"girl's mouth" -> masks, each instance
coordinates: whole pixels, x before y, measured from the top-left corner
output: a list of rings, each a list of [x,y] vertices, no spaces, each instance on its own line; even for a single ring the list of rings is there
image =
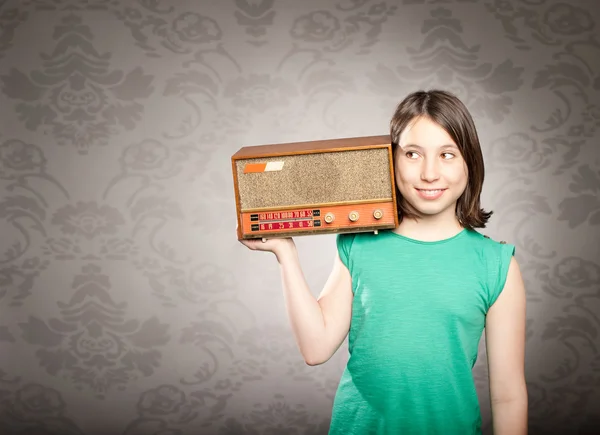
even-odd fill
[[[420,196],[425,199],[431,199],[429,200],[437,199],[442,196],[443,192],[447,189],[417,189],[419,188],[415,189],[418,191],[419,195]]]

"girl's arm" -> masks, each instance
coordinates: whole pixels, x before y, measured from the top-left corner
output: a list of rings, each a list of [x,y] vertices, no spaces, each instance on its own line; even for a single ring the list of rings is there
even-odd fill
[[[494,435],[527,435],[528,399],[524,370],[526,307],[525,289],[519,267],[513,256],[509,267],[507,279],[503,290],[488,312],[486,322],[486,344],[487,350]]]
[[[285,302],[289,320],[299,349],[306,363],[310,365],[322,364],[331,358],[345,338],[349,330],[353,295],[350,273],[337,254],[329,277],[319,297],[315,298],[310,291],[301,268],[297,251],[293,239],[270,239],[264,243],[260,241],[245,241],[241,242],[251,249],[274,252],[280,265]]]

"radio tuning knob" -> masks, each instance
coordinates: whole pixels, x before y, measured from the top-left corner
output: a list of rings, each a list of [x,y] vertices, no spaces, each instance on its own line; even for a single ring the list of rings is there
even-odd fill
[[[382,218],[383,217],[383,213],[382,210],[378,209],[376,209],[373,213],[374,218],[377,219],[377,220]]]
[[[332,213],[330,212],[326,214],[324,218],[324,221],[329,224],[333,222],[335,218],[335,215]]]
[[[349,220],[353,222],[356,222],[359,218],[359,213],[356,211],[351,211],[349,215]]]

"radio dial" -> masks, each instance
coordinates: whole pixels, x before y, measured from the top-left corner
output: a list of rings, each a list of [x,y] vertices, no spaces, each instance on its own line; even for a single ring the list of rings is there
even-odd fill
[[[335,218],[335,215],[332,213],[330,212],[326,214],[324,218],[324,221],[329,224],[333,222]]]
[[[351,211],[349,215],[349,220],[353,222],[354,222],[358,221],[359,217],[359,213],[356,211]]]
[[[378,220],[382,218],[383,217],[383,213],[382,210],[378,209],[376,209],[373,213],[374,218]]]

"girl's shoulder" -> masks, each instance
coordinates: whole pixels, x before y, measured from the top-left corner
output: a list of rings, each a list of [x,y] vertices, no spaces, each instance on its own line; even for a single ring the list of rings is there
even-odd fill
[[[479,252],[485,256],[491,256],[495,258],[504,254],[508,253],[509,256],[515,254],[515,246],[503,239],[491,237],[476,230],[467,231],[470,235],[469,239],[471,240],[474,246]]]
[[[496,269],[498,267],[503,270],[507,268],[512,258],[515,254],[515,245],[506,241],[506,240],[494,238],[488,235],[480,233],[476,231],[471,231],[473,240],[474,240],[475,251],[480,258],[485,258],[488,265],[493,265],[492,269]]]
[[[493,239],[489,236],[484,234],[480,234],[483,238],[489,241],[489,242],[486,243],[497,244],[507,244],[507,242],[503,240],[498,241],[498,240]]]
[[[494,303],[504,286],[510,264],[515,253],[515,246],[505,240],[493,238],[484,234],[478,233],[473,236],[476,238],[478,247],[478,257],[482,260],[481,262],[484,267],[487,279],[488,299],[488,308]]]
[[[475,237],[479,239],[481,243],[485,246],[492,246],[496,247],[504,245],[510,245],[510,242],[501,238],[492,237],[486,234],[481,233],[476,230],[469,231],[476,236]]]

